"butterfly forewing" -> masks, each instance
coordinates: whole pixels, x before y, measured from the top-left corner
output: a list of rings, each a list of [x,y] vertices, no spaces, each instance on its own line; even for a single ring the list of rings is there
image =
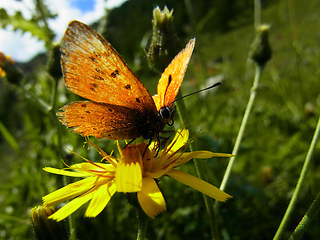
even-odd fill
[[[73,21],[69,25],[63,38],[61,46],[61,64],[66,87],[74,93],[80,96],[96,102],[119,105],[138,110],[141,112],[147,109],[156,112],[156,108],[151,96],[147,90],[132,72],[120,56],[106,40],[92,29],[86,25],[77,21]]]
[[[191,39],[183,50],[179,52],[179,53],[171,62],[162,74],[160,79],[158,85],[157,89],[158,99],[160,106],[157,105],[158,111],[162,106],[167,106],[174,101],[184,77],[185,73],[193,51],[195,43],[195,39]]]

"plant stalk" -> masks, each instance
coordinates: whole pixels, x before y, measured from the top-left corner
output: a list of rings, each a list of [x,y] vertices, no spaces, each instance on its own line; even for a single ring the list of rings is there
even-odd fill
[[[220,187],[221,190],[224,191],[229,180],[233,165],[241,143],[243,136],[248,120],[250,114],[255,100],[258,86],[261,76],[263,70],[263,66],[259,65],[256,65],[255,71],[255,75],[253,85],[251,89],[251,93],[241,124],[236,140],[232,153],[234,156],[229,159],[229,162],[226,170],[221,184]],[[220,206],[220,202],[216,201],[214,205],[214,209],[216,213],[217,212]]]
[[[209,197],[207,195],[203,194],[203,196],[205,204],[209,219],[211,235],[212,235],[212,239],[218,240],[219,239],[219,235],[215,215],[213,207],[213,200]],[[184,103],[184,99],[180,99],[180,100],[176,102],[177,106],[177,111],[183,127],[187,126],[186,125],[187,114],[186,108]],[[193,159],[194,164],[196,171],[197,174],[199,178],[204,179],[204,173],[202,168],[198,159]],[[191,152],[193,151],[192,143],[190,141],[188,144]],[[180,92],[178,98],[182,95]]]
[[[138,225],[137,240],[142,240],[146,239],[146,233],[148,222],[149,221],[148,217],[143,211],[140,207],[137,207],[137,213]]]

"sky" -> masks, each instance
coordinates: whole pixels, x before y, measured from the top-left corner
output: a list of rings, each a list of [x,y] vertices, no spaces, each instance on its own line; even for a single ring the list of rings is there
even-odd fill
[[[89,24],[99,19],[105,13],[104,9],[107,8],[111,9],[112,8],[118,6],[126,0],[44,0],[51,12],[57,14],[57,16],[54,20],[50,20],[48,23],[50,27],[57,35],[55,41],[59,43],[66,29],[69,22],[73,20],[78,20],[87,24]],[[29,60],[40,52],[45,52],[44,42],[39,40],[28,33],[22,33],[20,30],[14,31],[11,26],[7,26],[6,29],[0,29],[0,51],[9,56],[15,61],[20,62],[24,62]],[[23,16],[27,19],[31,17],[31,13],[34,8],[33,6],[34,0],[0,0],[0,8],[4,8],[9,15],[14,14],[15,11],[21,11]]]

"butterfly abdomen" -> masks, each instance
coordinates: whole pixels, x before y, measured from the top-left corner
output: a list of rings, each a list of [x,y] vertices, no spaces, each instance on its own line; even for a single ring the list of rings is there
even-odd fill
[[[165,125],[166,124],[162,122],[160,117],[159,115],[154,113],[155,112],[143,112],[140,116],[140,117],[136,123],[136,126],[139,133],[140,131],[142,137],[145,139],[149,139],[153,138],[160,132],[164,129]]]

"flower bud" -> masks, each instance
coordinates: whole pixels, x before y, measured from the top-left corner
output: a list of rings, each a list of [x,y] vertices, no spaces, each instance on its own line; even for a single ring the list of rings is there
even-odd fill
[[[256,37],[251,46],[251,51],[250,49],[249,57],[260,66],[264,66],[271,57],[272,54],[268,39],[268,32],[270,28],[270,25],[264,24],[257,28],[257,30]]]
[[[32,208],[30,212],[32,220],[33,227],[35,235],[35,238],[39,240],[49,240],[47,239],[56,240],[67,240],[68,236],[64,222],[58,222],[54,220],[47,218],[55,212],[55,208],[51,207],[35,206],[37,207]]]
[[[56,79],[58,79],[62,77],[62,73],[60,65],[60,45],[56,45],[52,47],[50,59],[49,58],[47,69],[48,67],[48,73],[49,71],[50,75]]]
[[[154,70],[162,72],[167,66],[177,53],[177,49],[179,49],[178,39],[174,31],[173,26],[173,10],[169,11],[167,7],[165,6],[162,12],[158,6],[153,11],[153,21],[152,19],[153,30],[151,42],[147,55],[149,67]]]

